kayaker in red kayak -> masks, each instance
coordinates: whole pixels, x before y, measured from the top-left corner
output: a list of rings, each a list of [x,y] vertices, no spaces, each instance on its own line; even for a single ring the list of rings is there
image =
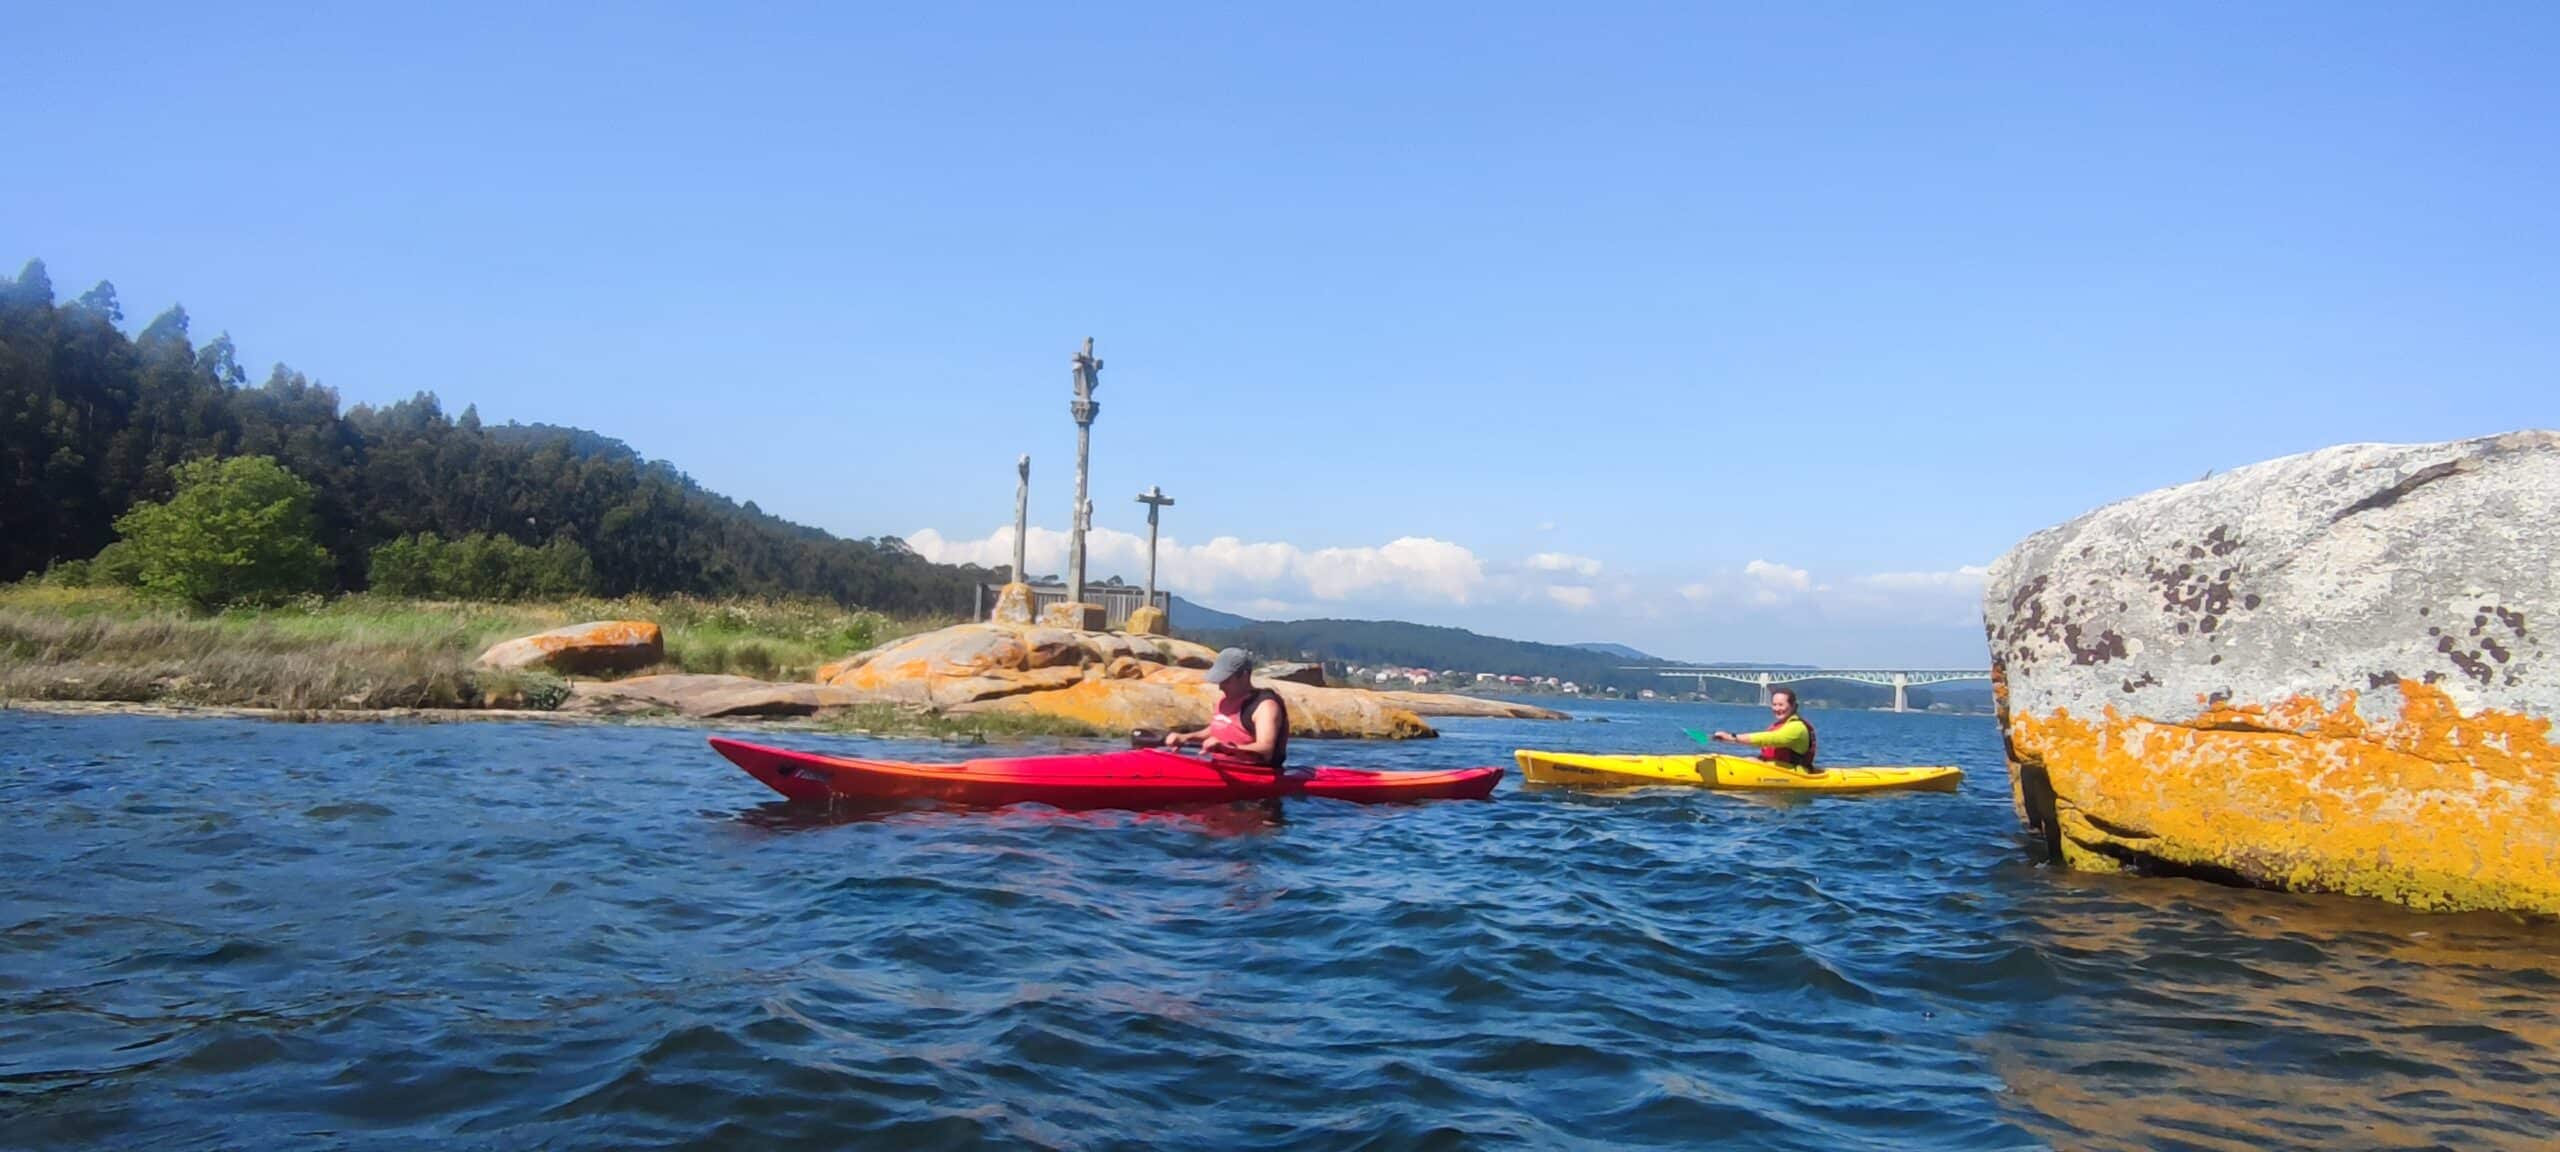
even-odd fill
[[[1810,723],[1799,714],[1795,694],[1790,688],[1774,688],[1770,692],[1771,727],[1759,732],[1740,734],[1719,730],[1711,734],[1714,740],[1749,745],[1757,748],[1761,759],[1812,774],[1823,772],[1815,763],[1816,738]]]
[[[1277,692],[1252,685],[1253,659],[1244,649],[1231,647],[1220,652],[1203,678],[1219,686],[1221,694],[1208,725],[1199,730],[1166,734],[1162,741],[1167,748],[1195,744],[1214,757],[1261,765],[1277,774],[1285,768],[1289,728],[1286,706]]]

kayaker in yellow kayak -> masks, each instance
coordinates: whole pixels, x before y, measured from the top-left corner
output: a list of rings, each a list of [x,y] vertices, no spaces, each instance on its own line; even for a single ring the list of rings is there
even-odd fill
[[[1276,774],[1285,768],[1289,729],[1286,707],[1277,692],[1252,686],[1253,657],[1242,648],[1229,647],[1220,652],[1203,678],[1219,686],[1221,694],[1208,725],[1199,730],[1165,734],[1163,744],[1169,748],[1195,743],[1212,756],[1266,766]]]
[[[1758,748],[1760,759],[1811,774],[1823,771],[1815,764],[1817,741],[1812,725],[1798,712],[1795,692],[1786,688],[1774,688],[1770,694],[1772,726],[1764,731],[1740,734],[1720,730],[1710,734],[1715,741],[1745,744]]]

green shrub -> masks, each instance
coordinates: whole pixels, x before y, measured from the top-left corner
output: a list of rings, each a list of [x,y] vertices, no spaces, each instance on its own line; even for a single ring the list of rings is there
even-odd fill
[[[315,540],[311,487],[267,456],[191,460],[175,469],[176,491],[167,502],[137,504],[115,522],[145,591],[207,610],[235,603],[271,604],[299,593],[325,591],[330,579],[330,556]]]
[[[140,556],[127,542],[118,541],[105,546],[89,563],[88,586],[139,588],[142,581]]]
[[[476,674],[475,682],[481,707],[548,711],[556,710],[572,694],[569,681],[546,671],[534,670],[484,670]]]
[[[369,556],[369,581],[374,592],[410,598],[504,602],[563,599],[586,594],[595,580],[589,553],[573,541],[560,539],[535,549],[506,537],[475,533],[448,542],[432,533],[397,538],[376,547]]]

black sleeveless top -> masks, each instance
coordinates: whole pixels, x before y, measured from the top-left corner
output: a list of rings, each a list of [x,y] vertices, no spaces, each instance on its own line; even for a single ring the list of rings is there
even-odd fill
[[[1239,709],[1239,720],[1248,735],[1259,741],[1261,734],[1255,730],[1253,718],[1261,702],[1267,699],[1276,704],[1278,710],[1279,725],[1266,766],[1278,771],[1285,767],[1290,728],[1287,707],[1284,699],[1275,691],[1265,688],[1256,688],[1247,694]]]

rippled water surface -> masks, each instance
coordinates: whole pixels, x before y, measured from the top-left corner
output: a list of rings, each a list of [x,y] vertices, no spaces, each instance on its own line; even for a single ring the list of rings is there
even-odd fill
[[[1370,809],[1322,801],[1187,815],[913,812],[856,820],[785,808],[686,729],[488,724],[344,726],[0,713],[0,1144],[16,1147],[1381,1147],[2545,1147],[2560,1115],[2560,931],[2506,917],[2424,917],[2366,903],[2057,873],[2031,863],[2016,834],[1989,720],[1927,715],[1817,715],[1829,761],[1962,764],[1964,792],[1781,803],[1677,789],[1551,792],[1506,781],[1494,801]],[[1393,746],[1300,742],[1299,761],[1411,767],[1506,762],[1512,746],[1676,751],[1681,727],[1749,726],[1754,710],[1625,704],[1567,723],[1449,721],[1446,739]],[[942,746],[789,733],[776,743],[922,759],[954,757]]]

